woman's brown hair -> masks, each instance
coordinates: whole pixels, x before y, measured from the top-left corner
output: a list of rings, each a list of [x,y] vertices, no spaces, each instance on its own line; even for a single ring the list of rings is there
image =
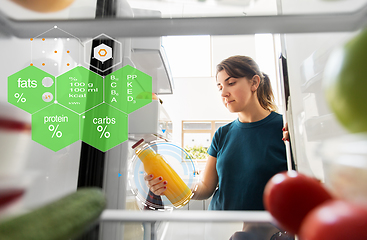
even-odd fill
[[[261,72],[256,62],[252,58],[245,56],[236,55],[228,58],[223,61],[217,65],[217,74],[223,70],[231,77],[236,78],[240,78],[245,77],[250,80],[257,74],[260,78],[260,82],[259,86],[257,90],[257,97],[260,104],[265,110],[271,111],[275,111],[278,109],[274,103],[274,97],[269,76]]]

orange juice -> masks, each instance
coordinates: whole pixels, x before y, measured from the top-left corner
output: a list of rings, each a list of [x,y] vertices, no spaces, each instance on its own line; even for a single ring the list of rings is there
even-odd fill
[[[137,155],[144,165],[144,169],[147,174],[153,174],[154,178],[161,176],[163,180],[167,181],[167,188],[163,193],[176,208],[183,206],[190,200],[192,193],[190,189],[175,171],[171,167],[164,159],[161,155],[156,153],[151,147],[143,147],[144,143],[144,139],[142,139],[132,146],[132,147]]]

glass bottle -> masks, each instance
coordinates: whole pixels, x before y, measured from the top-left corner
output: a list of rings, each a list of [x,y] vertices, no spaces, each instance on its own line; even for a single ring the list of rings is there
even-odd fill
[[[150,146],[146,146],[143,138],[136,143],[132,147],[135,151],[136,154],[143,163],[145,172],[149,175],[151,174],[155,177],[162,176],[163,180],[167,181],[167,188],[163,193],[173,205],[177,208],[184,206],[188,203],[192,195],[192,193],[190,189],[181,178],[164,159],[160,154],[156,153],[154,149]]]

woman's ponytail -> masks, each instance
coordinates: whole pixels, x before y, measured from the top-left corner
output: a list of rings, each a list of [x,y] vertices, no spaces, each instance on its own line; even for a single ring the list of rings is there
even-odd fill
[[[269,111],[276,111],[277,109],[276,105],[274,103],[274,97],[270,80],[267,74],[263,73],[262,72],[260,76],[261,80],[259,86],[257,90],[257,97],[260,104],[263,108]]]

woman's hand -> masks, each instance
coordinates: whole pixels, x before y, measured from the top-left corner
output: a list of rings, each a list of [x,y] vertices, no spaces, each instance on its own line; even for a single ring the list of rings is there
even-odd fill
[[[146,175],[144,178],[145,181],[147,181],[147,184],[151,192],[152,192],[156,195],[164,195],[164,192],[167,188],[167,182],[165,179],[164,182],[162,177],[160,177],[154,178],[153,174],[149,174],[151,175]]]
[[[288,123],[286,123],[284,128],[283,129],[283,139],[281,140],[285,141],[289,141],[289,136],[288,127]]]

